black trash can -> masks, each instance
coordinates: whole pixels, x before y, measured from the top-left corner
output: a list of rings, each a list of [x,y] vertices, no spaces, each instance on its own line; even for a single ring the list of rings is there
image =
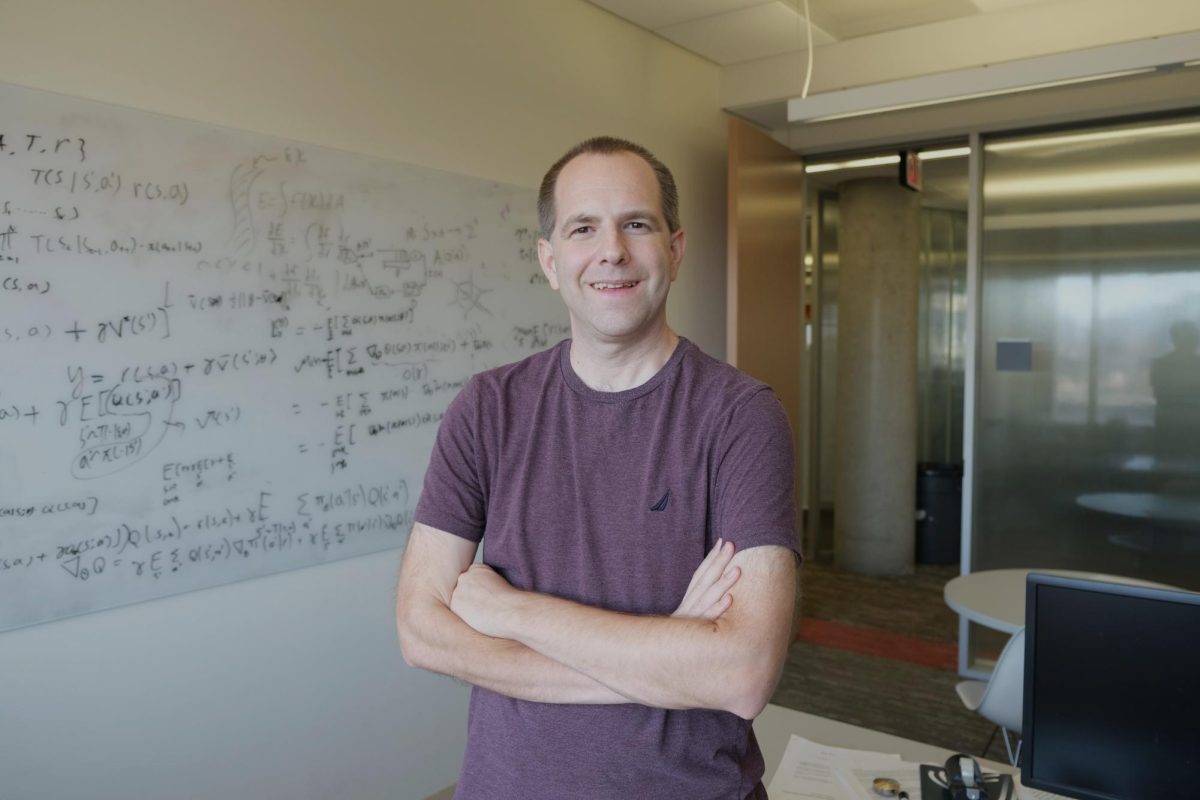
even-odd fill
[[[916,562],[924,564],[950,564],[959,562],[961,557],[961,521],[963,468],[961,464],[935,463],[918,463],[916,513]]]

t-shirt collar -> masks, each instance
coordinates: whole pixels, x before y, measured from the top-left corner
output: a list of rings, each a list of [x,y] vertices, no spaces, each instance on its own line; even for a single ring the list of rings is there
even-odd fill
[[[607,403],[620,403],[641,397],[655,390],[677,372],[680,364],[686,352],[695,346],[683,336],[679,336],[677,344],[668,360],[650,379],[639,385],[626,390],[612,392],[598,390],[589,386],[578,376],[570,362],[571,339],[566,339],[558,344],[560,369],[567,384],[574,392],[587,399]]]

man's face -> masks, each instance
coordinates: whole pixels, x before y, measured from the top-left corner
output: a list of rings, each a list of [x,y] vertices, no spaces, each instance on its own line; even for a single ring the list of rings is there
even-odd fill
[[[571,317],[573,338],[603,342],[630,342],[653,334],[665,321],[665,305],[670,285],[677,276],[686,241],[682,229],[671,234],[663,217],[659,187],[651,166],[631,152],[607,155],[585,154],[570,161],[559,174],[555,192],[555,228],[549,240],[538,240],[539,261],[552,287],[561,294]]]

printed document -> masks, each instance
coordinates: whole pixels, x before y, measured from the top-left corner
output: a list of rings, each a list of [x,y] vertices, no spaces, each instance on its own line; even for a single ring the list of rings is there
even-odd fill
[[[891,778],[913,799],[920,797],[919,765],[902,761],[898,755],[836,747],[817,743],[800,736],[792,735],[780,765],[768,789],[769,796],[777,800],[880,800],[872,789],[875,778]]]

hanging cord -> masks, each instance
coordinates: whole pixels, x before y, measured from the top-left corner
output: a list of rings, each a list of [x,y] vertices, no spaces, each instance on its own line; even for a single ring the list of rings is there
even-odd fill
[[[812,26],[809,8],[809,0],[803,0],[804,8],[804,17],[806,26],[807,38],[807,67],[801,95],[801,98],[807,98],[813,70],[814,60]]]

